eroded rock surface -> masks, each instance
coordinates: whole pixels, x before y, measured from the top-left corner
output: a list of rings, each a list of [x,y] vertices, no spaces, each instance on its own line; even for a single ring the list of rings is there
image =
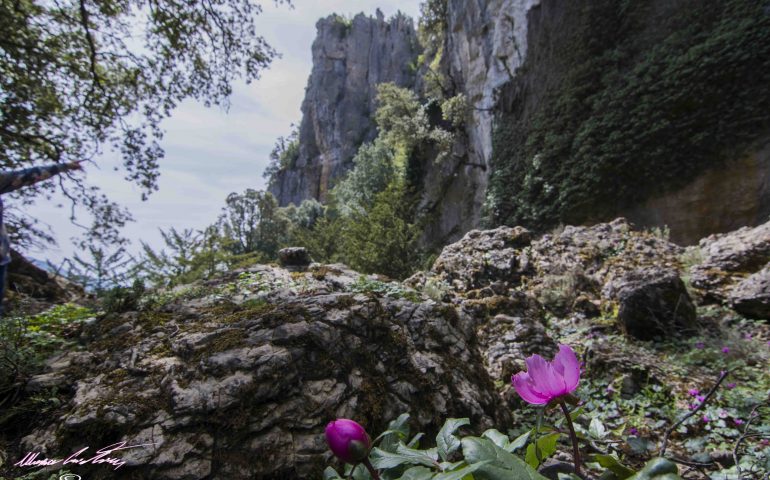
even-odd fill
[[[710,236],[700,241],[698,248],[693,250],[693,255],[699,256],[697,264],[692,269],[692,285],[697,288],[706,301],[728,304],[744,315],[756,318],[770,318],[770,298],[768,298],[768,270],[770,266],[770,222],[751,228],[745,227],[730,233]]]
[[[462,240],[445,248],[430,271],[419,273],[403,283],[385,283],[375,276],[364,277],[342,265],[311,265],[302,273],[273,266],[256,266],[204,283],[144,296],[137,311],[109,315],[85,324],[80,335],[82,349],[52,358],[45,371],[28,381],[29,394],[57,390],[63,403],[53,408],[21,438],[17,454],[34,449],[50,455],[63,455],[83,446],[98,447],[122,441],[153,446],[127,451],[120,478],[102,465],[78,470],[86,478],[230,479],[318,478],[330,459],[323,437],[324,424],[336,417],[356,418],[372,432],[381,432],[389,420],[409,411],[414,429],[434,434],[446,417],[470,417],[473,428],[499,427],[511,421],[509,408],[522,402],[510,388],[510,376],[524,367],[523,358],[536,353],[551,358],[560,343],[585,346],[579,354],[591,375],[609,378],[617,392],[630,397],[651,384],[664,384],[666,376],[654,354],[632,340],[687,333],[700,325],[681,276],[688,274],[685,250],[653,232],[636,231],[623,219],[590,227],[568,227],[536,239],[521,227],[469,232]],[[703,298],[720,297],[742,311],[762,311],[767,292],[767,226],[708,239],[701,244],[705,255],[697,269],[714,282],[698,284]],[[622,331],[632,338],[618,342]]]
[[[320,478],[329,456],[322,433],[326,422],[338,417],[355,418],[374,432],[382,431],[389,420],[410,411],[415,428],[435,433],[447,416],[470,417],[475,428],[504,425],[509,415],[485,370],[466,317],[459,315],[454,307],[429,301],[411,301],[397,296],[382,296],[347,290],[359,274],[336,266],[315,267],[305,274],[291,274],[277,267],[259,266],[204,286],[193,287],[144,311],[108,316],[85,328],[85,348],[89,351],[52,363],[48,373],[36,378],[37,389],[52,383],[71,389],[69,401],[22,439],[22,449],[60,455],[83,446],[102,446],[122,441],[153,446],[129,451],[123,473],[145,478],[172,479],[226,478],[231,479]],[[112,470],[98,466],[77,470],[85,478],[114,478]],[[416,292],[404,290],[404,295],[415,300]]]

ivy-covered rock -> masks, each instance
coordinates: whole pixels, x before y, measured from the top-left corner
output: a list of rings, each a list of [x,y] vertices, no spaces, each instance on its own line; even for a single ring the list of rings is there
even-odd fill
[[[687,0],[617,2],[613,0],[579,2],[544,0],[527,15],[526,59],[511,82],[501,88],[502,112],[493,141],[488,209],[493,224],[522,225],[537,231],[559,224],[578,224],[608,219],[642,206],[646,200],[681,189],[703,172],[763,150],[770,128],[770,17],[763,2],[752,0],[729,0],[717,2],[694,2]],[[736,225],[732,216],[740,213],[742,221],[756,223],[766,218],[770,191],[758,181],[751,209],[736,205],[717,227],[728,230]],[[681,216],[689,231],[699,222],[701,204],[675,206],[690,214]],[[735,186],[726,185],[724,196],[703,201],[730,203]],[[714,217],[702,220],[703,224],[714,229]]]

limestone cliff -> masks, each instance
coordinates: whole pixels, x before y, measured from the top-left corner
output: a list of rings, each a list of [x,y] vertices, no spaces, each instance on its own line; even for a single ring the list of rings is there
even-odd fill
[[[425,243],[436,246],[451,242],[486,219],[490,225],[519,224],[541,231],[561,223],[588,224],[622,215],[643,226],[668,226],[673,240],[687,245],[708,234],[764,222],[770,214],[770,173],[767,143],[770,121],[770,8],[752,0],[720,2],[643,0],[628,6],[611,0],[599,0],[587,4],[558,0],[446,0],[446,19],[438,71],[445,77],[448,94],[463,93],[472,107],[450,155],[437,163],[426,157],[422,172],[422,211],[426,213]],[[388,21],[358,15],[349,26],[335,16],[320,20],[313,50],[314,65],[303,107],[299,158],[275,177],[271,189],[282,205],[308,198],[323,200],[330,186],[353,165],[351,160],[359,145],[377,135],[372,119],[376,83],[389,81],[419,90],[425,69],[414,72],[419,49],[412,21],[400,16]]]
[[[313,67],[302,106],[303,116],[300,127],[300,144],[299,155],[295,162],[277,174],[269,189],[282,205],[299,204],[303,199],[313,198],[323,200],[333,181],[348,170],[357,148],[364,142],[374,140],[376,129],[372,118],[377,84],[391,82],[410,89],[414,84],[416,76],[414,65],[420,49],[412,19],[399,14],[387,21],[379,10],[375,19],[360,13],[350,21],[334,14],[317,22],[317,37],[312,48]]]

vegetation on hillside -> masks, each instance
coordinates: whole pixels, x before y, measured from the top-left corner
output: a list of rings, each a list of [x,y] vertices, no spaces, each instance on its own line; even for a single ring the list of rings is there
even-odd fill
[[[488,206],[491,223],[528,226],[540,230],[559,223],[575,224],[612,215],[619,208],[635,204],[653,194],[683,185],[696,174],[730,156],[740,155],[751,142],[770,129],[770,17],[763,2],[743,0],[697,3],[697,8],[689,8],[687,2],[676,2],[676,14],[654,16],[657,2],[620,2],[604,0],[587,4],[570,3],[570,27],[561,31],[557,45],[531,44],[529,58],[538,58],[537,48],[547,48],[555,54],[543,65],[526,64],[519,73],[521,79],[544,74],[542,69],[548,69],[548,79],[528,88],[538,90],[539,104],[518,108],[502,116],[495,136]]]

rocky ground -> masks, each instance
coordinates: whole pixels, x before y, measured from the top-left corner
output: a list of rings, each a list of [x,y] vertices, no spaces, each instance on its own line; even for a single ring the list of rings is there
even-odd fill
[[[535,412],[510,389],[510,376],[524,367],[523,358],[536,352],[550,357],[558,343],[568,343],[581,354],[585,367],[579,393],[586,409],[578,422],[592,450],[617,452],[632,466],[651,456],[665,428],[692,406],[689,390],[708,391],[723,369],[731,372],[723,387],[697,416],[672,433],[670,452],[684,462],[681,473],[693,479],[730,466],[732,449],[754,403],[767,402],[770,391],[770,334],[766,320],[770,318],[770,224],[704,239],[698,246],[685,249],[667,241],[663,232],[637,232],[622,219],[590,227],[568,227],[537,239],[521,227],[469,232],[461,241],[446,247],[428,272],[420,272],[401,284],[375,276],[363,276],[341,265],[307,265],[301,251],[285,253],[282,265],[260,265],[197,284],[143,295],[131,310],[98,315],[76,324],[70,348],[47,361],[47,370],[30,377],[1,438],[6,466],[33,449],[51,456],[68,454],[86,446],[96,448],[122,441],[153,446],[129,450],[121,457],[128,463],[116,471],[105,465],[78,468],[83,478],[234,479],[318,478],[330,459],[323,438],[324,424],[334,417],[354,418],[376,433],[402,412],[410,412],[414,430],[435,433],[446,417],[469,417],[475,431],[493,426],[513,434],[531,428]],[[762,436],[745,440],[746,455],[762,456]],[[761,411],[754,424],[770,425],[770,417]],[[556,458],[569,459],[569,449],[565,443]],[[594,417],[603,425],[597,434]]]

